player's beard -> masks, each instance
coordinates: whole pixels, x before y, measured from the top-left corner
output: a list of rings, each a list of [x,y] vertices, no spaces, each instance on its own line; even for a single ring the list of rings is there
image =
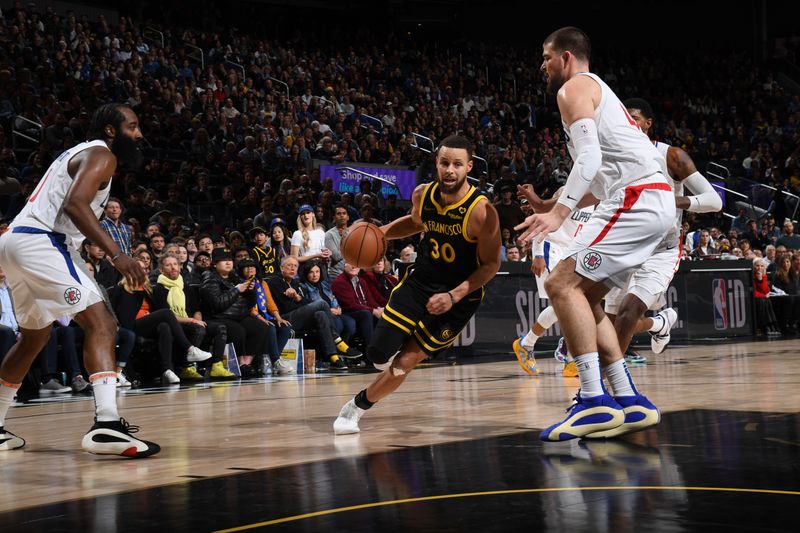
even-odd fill
[[[460,178],[456,175],[456,182],[451,185],[445,183],[442,177],[439,178],[440,185],[440,189],[441,193],[446,194],[453,194],[458,192],[461,188],[466,180],[466,176]]]
[[[143,161],[143,155],[140,147],[141,143],[128,136],[118,129],[115,136],[110,150],[115,154],[119,163],[133,169],[139,168]]]
[[[547,81],[546,90],[548,94],[555,95],[566,82],[567,81],[562,72],[562,73],[555,74],[547,77]]]

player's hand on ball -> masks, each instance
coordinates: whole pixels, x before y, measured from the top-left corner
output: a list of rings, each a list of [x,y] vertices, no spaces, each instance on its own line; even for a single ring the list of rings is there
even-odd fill
[[[141,287],[147,281],[147,275],[144,269],[139,263],[140,262],[125,254],[121,254],[113,263],[114,267],[123,275],[130,287]]]
[[[433,315],[438,315],[446,313],[452,308],[453,304],[451,297],[448,293],[437,293],[430,297],[426,306],[426,310]]]

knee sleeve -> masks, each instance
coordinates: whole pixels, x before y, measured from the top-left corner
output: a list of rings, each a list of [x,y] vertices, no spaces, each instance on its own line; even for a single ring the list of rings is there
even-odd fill
[[[555,311],[552,306],[547,306],[539,315],[536,320],[537,324],[538,323],[546,330],[553,326],[558,320]]]

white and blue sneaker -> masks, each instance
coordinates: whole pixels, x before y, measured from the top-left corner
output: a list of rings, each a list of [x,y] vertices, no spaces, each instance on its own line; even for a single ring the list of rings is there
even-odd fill
[[[678,316],[676,311],[673,308],[669,307],[656,315],[661,317],[663,323],[661,328],[656,332],[651,334],[651,348],[654,353],[658,354],[662,353],[671,340],[671,329],[677,321]]]
[[[531,375],[539,375],[540,370],[534,356],[534,352],[533,349],[527,349],[522,343],[523,337],[520,337],[513,342],[512,347],[521,368],[527,373]]]
[[[656,406],[649,401],[645,396],[639,394],[632,396],[618,396],[614,398],[621,407],[624,413],[624,422],[620,425],[611,429],[596,432],[584,435],[584,438],[591,439],[613,438],[624,434],[642,430],[652,426],[657,425],[660,421],[660,413]]]
[[[555,359],[564,364],[568,363],[567,359],[567,355],[568,351],[566,343],[564,337],[560,337],[558,343],[557,347],[554,352]]]
[[[582,398],[579,391],[574,400],[573,404],[567,409],[568,415],[564,420],[545,429],[540,435],[541,440],[551,442],[564,441],[582,437],[590,433],[594,433],[613,429],[623,424],[625,417],[622,407],[617,403],[613,397],[606,393],[596,397]]]

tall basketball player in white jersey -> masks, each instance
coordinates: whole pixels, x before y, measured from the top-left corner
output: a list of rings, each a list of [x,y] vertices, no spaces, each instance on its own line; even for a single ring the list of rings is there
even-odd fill
[[[592,196],[600,201],[592,217],[566,250],[564,258],[551,273],[545,285],[571,353],[575,355],[581,387],[564,420],[547,428],[540,436],[544,441],[561,441],[613,430],[618,434],[642,429],[660,422],[659,410],[636,390],[628,373],[613,325],[603,311],[601,300],[611,287],[625,285],[629,277],[651,254],[675,220],[675,198],[666,177],[666,161],[628,114],[621,101],[599,77],[589,72],[590,42],[585,32],[573,27],[565,27],[553,33],[544,40],[542,71],[546,72],[548,92],[555,93],[574,165],[561,196],[550,212],[532,215],[516,229],[526,229],[522,238],[543,239],[558,228],[579,203]],[[599,354],[614,397],[608,393],[603,384]]]
[[[681,253],[680,230],[683,210],[700,213],[715,212],[722,209],[721,198],[704,176],[698,171],[690,156],[683,149],[655,141],[656,147],[666,159],[668,175],[673,184],[677,210],[674,224],[652,255],[632,276],[626,288],[615,288],[605,297],[605,311],[614,323],[622,351],[626,350],[634,333],[647,331],[651,332],[651,347],[654,353],[661,353],[669,342],[671,329],[677,319],[677,313],[670,306],[651,318],[643,316],[646,310],[658,310],[666,304],[666,291],[679,265]],[[627,112],[647,135],[653,123],[653,109],[645,99],[633,98],[625,101]],[[695,194],[687,196],[684,192],[684,186]]]
[[[574,209],[557,230],[549,234],[543,242],[536,241],[533,245],[533,258],[531,270],[535,277],[537,285],[537,298],[549,299],[544,285],[550,273],[561,260],[572,239],[574,239],[590,219],[594,209],[594,205],[587,207]],[[558,321],[555,311],[551,304],[539,313],[526,335],[520,337],[513,342],[512,348],[522,369],[530,375],[539,375],[539,369],[534,356],[534,346],[539,337]],[[549,210],[554,202],[549,202],[546,207],[539,208],[543,203],[533,190],[528,188],[518,188],[518,194],[525,198],[537,213]],[[563,377],[578,377],[575,361],[565,360],[565,365],[562,371]],[[552,200],[557,200],[563,191],[563,186],[555,192]]]
[[[112,177],[119,161],[136,166],[143,159],[139,147],[142,136],[135,113],[129,107],[109,103],[97,109],[92,118],[90,136],[93,140],[79,144],[61,154],[51,165],[6,233],[0,237],[0,260],[15,300],[15,308],[21,335],[4,359],[0,368],[0,450],[10,450],[23,447],[26,441],[4,429],[5,418],[16,392],[34,359],[48,341],[53,322],[64,316],[71,316],[85,331],[84,362],[89,373],[95,401],[95,423],[82,440],[82,448],[90,453],[142,457],[156,454],[161,448],[156,444],[132,437],[138,428],[127,423],[117,412],[114,354],[117,325],[104,300],[101,292],[78,255],[78,247],[85,237],[100,246],[132,287],[146,282],[146,273],[135,260],[121,252],[120,248],[97,222],[109,196]]]

